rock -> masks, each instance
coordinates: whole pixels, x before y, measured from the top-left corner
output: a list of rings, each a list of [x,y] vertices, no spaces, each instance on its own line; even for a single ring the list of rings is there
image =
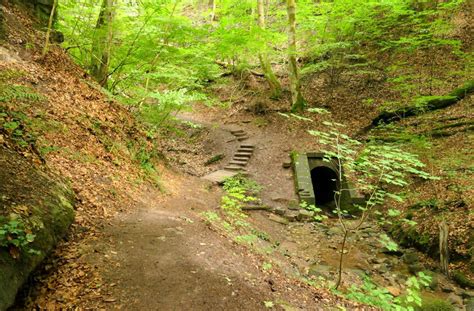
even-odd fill
[[[416,275],[417,273],[422,271],[425,270],[423,264],[419,263],[416,263],[408,265],[408,270],[411,274]]]
[[[464,288],[474,288],[474,280],[469,279],[463,272],[459,271],[453,271],[452,273],[452,277],[454,281]]]
[[[316,264],[314,265],[313,265],[309,268],[308,273],[309,276],[322,277],[327,277],[330,273],[332,269],[332,267],[327,265]]]
[[[462,307],[463,305],[463,299],[459,296],[453,293],[452,293],[448,295],[447,300],[448,301],[454,305],[459,306],[457,307]]]
[[[396,297],[400,296],[401,292],[402,291],[398,288],[393,286],[389,286],[386,288],[389,293],[393,296]]]
[[[300,208],[298,201],[294,200],[293,200],[289,202],[288,207],[289,210],[299,210]]]
[[[328,235],[331,236],[338,235],[342,235],[343,231],[340,227],[331,227],[327,232]]]
[[[282,167],[286,169],[290,168],[292,164],[292,162],[290,161],[286,161],[282,163]]]
[[[298,214],[298,212],[294,211],[287,211],[284,216],[288,221],[296,221]]]
[[[443,292],[448,293],[454,292],[454,286],[450,285],[452,284],[446,283],[442,283],[444,284],[440,284],[440,287]]]
[[[406,252],[402,257],[403,262],[407,264],[408,265],[414,264],[418,262],[419,261],[419,257],[416,251],[410,250]]]
[[[439,278],[438,274],[434,273],[429,273],[429,275],[431,278],[430,284],[428,285],[430,289],[434,290],[434,291],[438,288],[439,282]]]
[[[385,247],[384,247],[379,251],[382,253],[387,255],[396,256],[400,256],[404,254],[399,250],[394,250],[388,249]]]
[[[466,310],[469,311],[474,311],[474,298],[471,298],[467,300],[466,306]]]
[[[236,171],[220,170],[219,170],[214,172],[213,172],[203,177],[202,178],[210,181],[217,184],[222,184],[228,178],[235,176],[240,172]]]
[[[386,262],[387,260],[387,258],[381,258],[375,257],[371,259],[371,262],[375,264],[382,264]]]
[[[296,217],[297,220],[300,221],[308,221],[313,219],[314,213],[313,211],[310,211],[302,209],[298,211],[298,215]]]
[[[275,202],[287,204],[289,200],[283,197],[277,196],[275,196],[270,199]]]
[[[364,278],[367,274],[363,269],[348,269],[347,271],[356,275],[360,277],[360,278]]]
[[[388,272],[388,268],[383,264],[374,264],[373,267],[373,269],[378,271],[382,273]]]
[[[474,291],[469,291],[465,290],[463,291],[462,291],[461,295],[462,297],[467,299],[470,298],[474,298]]]
[[[24,212],[32,222],[39,225],[35,227],[33,232],[36,236],[27,249],[17,249],[18,259],[14,259],[8,251],[0,250],[0,310],[7,310],[13,303],[18,290],[27,280],[29,275],[41,262],[67,232],[70,225],[74,219],[74,195],[73,191],[65,180],[59,178],[56,174],[52,173],[45,167],[39,168],[31,163],[22,156],[0,145],[0,195],[8,198],[8,202],[15,205],[19,208],[23,206],[29,206]],[[4,206],[0,206],[0,210],[10,212],[8,205]],[[36,250],[36,253],[29,253],[28,249]]]
[[[276,215],[283,216],[285,214],[286,210],[285,208],[280,207],[276,207],[272,209],[272,212],[276,214]]]
[[[289,220],[280,216],[274,214],[270,214],[269,217],[269,219],[273,221],[284,225],[288,225],[289,224]]]

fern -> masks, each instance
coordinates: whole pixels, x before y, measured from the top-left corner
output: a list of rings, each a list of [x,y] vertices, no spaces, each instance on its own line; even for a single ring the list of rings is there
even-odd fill
[[[29,102],[36,102],[41,101],[45,99],[45,97],[35,92],[31,88],[19,85],[0,85],[0,102],[20,101]]]

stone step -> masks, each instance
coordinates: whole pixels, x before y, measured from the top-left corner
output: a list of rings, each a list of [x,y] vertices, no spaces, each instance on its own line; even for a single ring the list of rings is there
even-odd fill
[[[241,132],[233,133],[234,136],[240,137],[244,136],[248,136],[249,135],[245,132],[243,131]]]
[[[229,165],[225,167],[224,170],[230,171],[234,171],[245,172],[246,170],[241,166],[231,165]]]
[[[236,153],[233,158],[236,159],[249,159],[251,158],[251,154],[244,154]]]
[[[248,153],[238,152],[237,154],[236,152],[234,156],[240,157],[245,158],[243,157],[250,158],[252,157],[252,153]]]
[[[247,155],[251,156],[253,154],[253,150],[236,150],[238,151],[234,154],[237,155]]]
[[[240,133],[244,133],[246,132],[242,129],[235,129],[237,130],[233,130],[229,131],[232,132],[230,133],[234,135]]]
[[[243,141],[249,139],[249,136],[245,135],[247,136],[237,137],[238,142],[239,141]]]
[[[247,159],[243,160],[245,159],[238,159],[240,158],[234,159],[236,158],[232,159],[229,163],[230,164],[237,164],[246,165],[248,164],[248,160]]]
[[[234,161],[230,161],[229,164],[230,165],[246,166],[247,165],[247,161],[240,161],[232,160]]]
[[[240,171],[224,170],[218,170],[218,171],[211,173],[203,177],[202,178],[218,184],[223,184],[226,179],[234,176],[238,174],[239,172]]]
[[[236,151],[238,152],[249,153],[253,153],[254,151],[254,149],[246,148],[240,148]]]
[[[255,145],[251,144],[241,144],[240,147],[241,148],[255,149]]]

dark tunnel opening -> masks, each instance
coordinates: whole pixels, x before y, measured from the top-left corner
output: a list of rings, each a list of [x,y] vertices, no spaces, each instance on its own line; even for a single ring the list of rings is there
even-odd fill
[[[338,190],[338,177],[336,172],[328,167],[321,166],[315,168],[311,170],[311,178],[315,195],[315,199],[316,205],[329,205],[334,202],[334,192]]]

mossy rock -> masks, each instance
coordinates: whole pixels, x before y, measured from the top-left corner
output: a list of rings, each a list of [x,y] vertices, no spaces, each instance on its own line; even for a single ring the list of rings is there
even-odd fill
[[[428,254],[432,254],[432,256],[439,256],[439,251],[438,244],[439,244],[437,236],[430,236],[428,233],[418,232],[416,227],[412,226],[407,226],[403,224],[404,223],[400,221],[394,223],[388,230],[394,238],[401,245],[405,247],[413,247],[423,252]]]
[[[425,297],[422,302],[422,306],[417,308],[416,310],[421,311],[454,311],[455,309],[453,305],[449,302],[443,299],[431,298],[427,298]]]
[[[474,288],[474,281],[468,278],[463,272],[459,271],[453,271],[451,275],[453,280],[457,283],[462,287],[467,288]]]
[[[13,303],[17,292],[27,279],[29,275],[48,254],[56,244],[66,233],[74,218],[74,194],[68,185],[62,180],[45,169],[37,167],[15,152],[0,145],[0,216],[8,217],[13,214],[21,218],[29,227],[36,236],[28,248],[36,251],[36,253],[29,253],[26,249],[22,249],[18,258],[14,259],[6,247],[0,248],[0,310],[5,310]],[[23,213],[18,213],[18,207],[22,207]]]
[[[5,21],[4,19],[3,12],[4,11],[0,10],[0,42],[4,40],[6,35],[5,30],[5,24],[4,26]]]

